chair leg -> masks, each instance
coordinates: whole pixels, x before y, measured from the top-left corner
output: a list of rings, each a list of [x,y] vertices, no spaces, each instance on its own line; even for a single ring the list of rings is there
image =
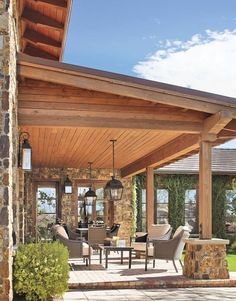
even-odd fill
[[[153,259],[153,268],[155,268],[155,259]]]
[[[145,271],[147,271],[147,268],[148,260],[147,256],[145,256]]]
[[[88,258],[86,258],[86,266],[88,266]]]
[[[181,260],[179,260],[180,264],[183,270],[184,267],[183,264]]]
[[[175,260],[172,260],[173,264],[175,268],[175,270],[178,274],[177,266],[176,268]]]

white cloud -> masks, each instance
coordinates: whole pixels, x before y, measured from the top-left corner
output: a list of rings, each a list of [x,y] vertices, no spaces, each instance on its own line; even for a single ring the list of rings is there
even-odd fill
[[[217,32],[206,30],[205,35],[196,34],[192,36],[190,40],[186,41],[174,40],[159,41],[159,50],[153,54],[146,57],[143,61],[139,62],[134,66],[133,71],[140,76],[144,78],[191,88],[229,96],[236,97],[236,30],[231,31],[227,30],[221,32]]]

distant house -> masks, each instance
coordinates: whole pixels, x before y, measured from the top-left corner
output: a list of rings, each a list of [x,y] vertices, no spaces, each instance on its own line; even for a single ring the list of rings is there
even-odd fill
[[[177,226],[181,222],[190,224],[193,228],[193,233],[198,233],[198,183],[199,161],[199,154],[188,157],[165,166],[156,170],[154,184],[155,182],[154,221],[158,223],[168,222]],[[225,149],[213,148],[212,153],[213,192],[213,232],[223,237],[228,233],[236,233],[236,191],[234,188],[234,180],[236,176],[236,149]],[[145,230],[146,220],[146,195],[145,182],[140,175],[137,181],[137,230]]]

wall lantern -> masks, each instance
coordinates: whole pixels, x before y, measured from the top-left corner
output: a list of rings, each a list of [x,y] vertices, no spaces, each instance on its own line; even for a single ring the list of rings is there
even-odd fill
[[[95,192],[94,190],[93,192],[91,185],[92,187],[92,183],[91,182],[89,189],[85,194],[84,199],[85,199],[85,203],[88,205],[92,205],[94,201],[95,202],[97,198],[97,196]],[[91,168],[92,162],[88,162],[89,166],[89,176],[91,180],[92,175]]]
[[[19,167],[20,167],[25,171],[31,171],[32,169],[32,149],[29,142],[29,137],[30,137],[29,133],[25,132],[21,132],[19,136],[19,150],[18,157]]]
[[[64,184],[64,190],[65,194],[71,194],[72,192],[72,183],[68,176],[67,176],[65,181]]]
[[[112,142],[113,152],[113,172],[112,179],[106,183],[105,190],[104,188],[108,200],[113,201],[117,201],[122,199],[123,190],[123,186],[120,180],[115,179],[115,170],[114,166],[115,164],[114,145],[116,141],[117,140],[109,140]]]

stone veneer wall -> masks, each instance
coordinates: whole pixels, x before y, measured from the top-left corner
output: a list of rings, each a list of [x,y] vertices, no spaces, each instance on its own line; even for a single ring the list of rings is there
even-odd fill
[[[186,253],[184,261],[184,269],[183,274],[189,278],[198,279],[229,279],[229,274],[227,266],[226,253],[226,244],[192,244],[186,243]]]
[[[54,180],[59,181],[61,189],[59,189],[59,200],[61,194],[61,216],[62,220],[73,228],[76,228],[78,224],[76,217],[77,217],[78,208],[76,182],[81,179],[89,179],[89,174],[87,169],[76,169],[70,168],[66,169],[48,168],[35,168],[31,173],[27,173],[25,181],[26,194],[25,199],[26,209],[26,218],[25,222],[26,234],[27,237],[35,237],[35,213],[36,207],[33,186],[33,180],[41,181]],[[133,219],[132,204],[132,178],[121,179],[124,186],[123,200],[115,202],[114,207],[114,222],[122,224],[118,235],[128,241],[131,234],[131,227]],[[112,170],[106,169],[97,169],[92,171],[93,179],[102,180],[106,181],[111,179]],[[68,175],[73,185],[73,194],[63,194],[63,184],[67,174]],[[119,174],[117,170],[115,174]],[[117,175],[116,178],[120,178]]]
[[[16,70],[16,57],[18,41],[17,23],[16,16],[16,4],[14,0],[2,0],[0,3],[0,65],[1,63],[0,72],[0,159],[0,301],[12,300],[12,232],[13,214],[17,217],[17,186],[18,178],[17,163],[18,135],[17,112],[17,100],[16,95],[17,91]],[[18,227],[16,225],[16,232]]]

